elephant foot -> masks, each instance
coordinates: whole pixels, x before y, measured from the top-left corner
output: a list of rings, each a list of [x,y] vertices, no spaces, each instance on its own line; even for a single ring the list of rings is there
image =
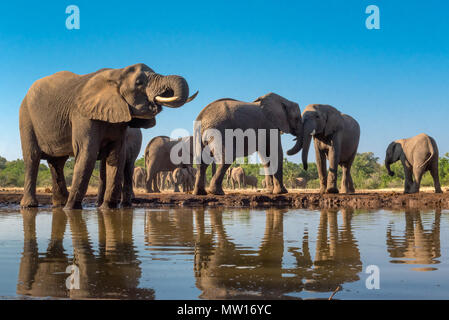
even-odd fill
[[[36,198],[37,197],[27,196],[24,195],[21,200],[20,205],[23,208],[27,208],[38,207],[38,202]]]
[[[205,189],[203,188],[199,189],[201,188],[195,188],[193,192],[193,195],[207,195],[207,193]]]
[[[64,207],[66,203],[68,198],[62,197],[53,197],[52,202],[52,206],[53,208]]]
[[[333,194],[338,194],[339,192],[338,188],[334,187],[330,187],[332,188],[328,188],[326,191],[326,193]]]
[[[276,187],[274,188],[272,193],[275,194],[284,194],[288,193],[288,190],[283,186],[278,188]]]
[[[222,188],[218,187],[212,187],[209,189],[209,193],[215,195],[223,195],[225,194]]]
[[[122,201],[121,203],[121,207],[124,208],[128,208],[132,207],[132,205],[131,201]]]
[[[118,202],[116,201],[104,201],[102,205],[101,204],[100,209],[115,209],[119,207]]]
[[[326,193],[326,188],[320,188],[320,191],[319,192],[321,195]]]
[[[65,205],[64,210],[77,210],[82,209],[82,202],[80,201],[76,201],[72,202],[69,202]]]
[[[270,194],[274,193],[273,192],[273,189],[269,188],[271,189],[265,189],[266,192]]]
[[[443,193],[442,189],[440,188],[438,189],[437,190],[436,188],[435,193]]]

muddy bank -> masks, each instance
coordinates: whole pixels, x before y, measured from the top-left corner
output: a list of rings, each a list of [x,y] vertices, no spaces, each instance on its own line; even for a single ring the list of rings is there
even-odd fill
[[[218,206],[227,207],[265,207],[276,206],[285,207],[319,209],[349,207],[360,209],[378,209],[382,208],[393,209],[422,208],[434,208],[449,209],[449,193],[439,194],[423,192],[419,194],[407,195],[397,192],[373,192],[348,195],[339,194],[335,195],[322,195],[311,192],[293,192],[283,195],[273,195],[260,192],[237,193],[232,192],[222,196],[209,195],[205,196],[195,196],[188,194],[169,193],[153,194],[137,193],[133,206],[138,207],[165,207],[170,206],[175,207],[179,206],[188,207],[214,207]],[[0,206],[19,205],[22,192],[0,192]],[[38,200],[41,206],[51,206],[51,193],[38,193]],[[91,193],[85,197],[84,206],[95,206],[95,194]]]

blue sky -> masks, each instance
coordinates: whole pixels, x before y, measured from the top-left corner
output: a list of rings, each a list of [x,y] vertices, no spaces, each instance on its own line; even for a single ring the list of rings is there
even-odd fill
[[[302,110],[309,103],[328,103],[357,119],[361,126],[360,152],[372,151],[382,159],[389,141],[426,132],[437,140],[441,155],[449,151],[449,135],[446,131],[449,115],[449,2],[443,0],[411,1],[390,0],[302,1],[132,1],[74,1],[3,2],[0,14],[0,111],[0,155],[10,160],[21,157],[18,117],[19,106],[29,87],[35,80],[61,70],[84,74],[106,67],[119,68],[142,61],[160,74],[178,74],[187,78],[192,90],[200,89],[200,93],[195,101],[179,109],[165,109],[157,118],[157,127],[144,131],[144,144],[156,135],[169,135],[176,127],[191,130],[193,121],[204,106],[217,99],[227,97],[250,101],[271,91],[298,102]],[[365,26],[365,8],[371,4],[378,5],[381,16],[381,30],[368,30]],[[81,30],[67,30],[65,8],[72,4],[78,5],[81,15]],[[283,140],[284,150],[293,145],[292,138],[285,136]]]

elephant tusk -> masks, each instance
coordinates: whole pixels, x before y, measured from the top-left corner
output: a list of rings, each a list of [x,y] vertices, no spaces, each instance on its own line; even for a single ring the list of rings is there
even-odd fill
[[[198,90],[197,92],[190,97],[186,100],[186,103],[190,102],[195,99],[199,92]]]
[[[166,103],[173,102],[179,100],[179,97],[177,96],[170,97],[166,97],[156,96],[155,99],[157,102],[162,103]]]

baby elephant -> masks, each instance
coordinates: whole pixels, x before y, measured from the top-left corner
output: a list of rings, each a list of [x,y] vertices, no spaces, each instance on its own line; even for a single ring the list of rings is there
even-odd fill
[[[419,192],[421,178],[426,171],[430,171],[434,181],[435,191],[437,193],[442,193],[439,180],[438,163],[439,155],[437,145],[434,139],[423,133],[411,138],[397,140],[389,144],[386,152],[385,163],[386,168],[390,176],[394,175],[390,168],[391,164],[401,159],[401,161],[404,168],[405,178],[405,182],[404,193],[415,193]]]

